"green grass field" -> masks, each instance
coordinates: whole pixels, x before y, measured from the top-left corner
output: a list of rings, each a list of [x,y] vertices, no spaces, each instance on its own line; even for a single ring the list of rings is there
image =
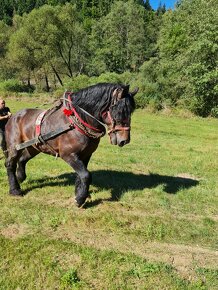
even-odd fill
[[[30,161],[27,167],[27,180],[21,185],[26,194],[23,198],[15,198],[8,195],[8,184],[3,160],[0,160],[0,203],[0,290],[23,289],[156,289],[218,289],[218,139],[218,120],[212,119],[188,118],[150,114],[138,109],[132,117],[131,143],[122,148],[110,145],[107,137],[102,138],[100,145],[90,161],[89,168],[93,176],[93,183],[90,188],[92,197],[82,209],[75,208],[73,200],[74,194],[74,176],[70,167],[61,160],[42,154]],[[6,100],[13,113],[23,107],[43,107],[42,102],[32,99],[28,100]]]

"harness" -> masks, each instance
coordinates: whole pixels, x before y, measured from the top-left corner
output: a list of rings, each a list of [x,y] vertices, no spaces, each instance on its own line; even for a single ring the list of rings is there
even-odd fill
[[[41,140],[40,141],[41,131],[41,127],[42,121],[47,111],[46,109],[45,111],[41,112],[38,116],[35,123],[35,131],[36,135],[39,139],[40,142]]]
[[[81,133],[91,138],[97,139],[105,135],[106,132],[104,123],[101,122],[93,116],[86,111],[80,107],[76,107],[84,113],[93,120],[97,122],[101,127],[103,129],[99,129],[89,124],[81,118],[76,109],[73,105],[71,98],[71,97],[73,93],[71,92],[65,92],[64,96],[63,97],[63,112],[67,117],[72,125],[74,127]]]
[[[80,107],[78,107],[81,111],[91,118],[96,121],[102,126],[103,130],[100,130],[94,127],[87,123],[81,118],[73,105],[71,98],[73,94],[72,92],[65,92],[64,96],[63,97],[64,106],[63,111],[75,128],[83,134],[89,137],[94,138],[99,138],[105,135],[105,124],[101,122],[93,116],[86,111]],[[126,126],[116,125],[115,121],[112,117],[109,109],[108,109],[102,113],[102,118],[106,120],[107,119],[109,120],[108,125],[108,135],[109,135],[118,131],[130,131],[130,126]]]

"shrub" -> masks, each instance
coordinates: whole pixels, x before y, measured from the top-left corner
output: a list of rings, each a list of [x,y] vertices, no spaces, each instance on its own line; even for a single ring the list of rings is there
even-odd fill
[[[212,108],[211,112],[211,116],[217,118],[218,118],[218,106],[213,108]]]
[[[64,82],[64,88],[67,90],[75,92],[90,85],[90,78],[86,75],[79,75],[77,76],[72,79],[68,80]]]
[[[17,80],[13,79],[11,79],[1,82],[0,83],[0,91],[5,92],[32,92],[34,91],[34,87],[33,86],[29,86],[25,84],[23,84]]]
[[[106,72],[108,73],[104,73],[100,75],[100,76],[96,78],[92,78],[92,81],[96,80],[99,83],[107,82],[112,83],[120,83],[122,82],[121,79],[120,75],[116,73],[112,72]]]

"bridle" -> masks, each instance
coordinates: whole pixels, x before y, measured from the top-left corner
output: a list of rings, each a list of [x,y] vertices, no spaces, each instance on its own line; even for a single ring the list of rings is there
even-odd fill
[[[105,119],[109,118],[109,123],[107,124],[108,128],[108,135],[112,134],[110,133],[115,133],[119,131],[130,131],[131,126],[126,126],[116,125],[116,121],[112,118],[110,111],[110,107],[107,111],[102,114],[102,118]]]

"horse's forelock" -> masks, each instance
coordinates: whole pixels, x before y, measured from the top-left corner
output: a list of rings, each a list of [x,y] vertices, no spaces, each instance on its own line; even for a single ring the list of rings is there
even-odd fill
[[[131,116],[131,113],[134,111],[135,107],[135,102],[133,97],[129,94],[125,97],[124,97],[117,102],[111,109],[111,114],[113,119],[118,122],[122,122],[124,120],[130,120]]]

